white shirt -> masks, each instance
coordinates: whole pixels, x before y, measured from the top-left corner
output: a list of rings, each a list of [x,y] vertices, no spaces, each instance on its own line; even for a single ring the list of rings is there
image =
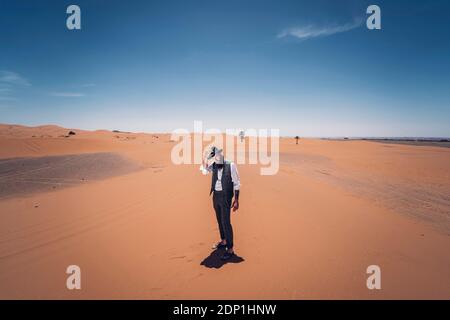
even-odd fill
[[[237,167],[233,162],[230,162],[231,176],[233,184],[233,189],[236,190],[240,190],[240,180],[238,172]],[[218,174],[218,179],[217,179],[215,187],[215,191],[222,191],[222,185],[221,181],[223,170],[224,169],[218,169],[217,176]],[[206,167],[205,168],[202,164],[200,167],[200,171],[205,175],[206,175],[210,172],[212,172],[213,166],[212,164]]]

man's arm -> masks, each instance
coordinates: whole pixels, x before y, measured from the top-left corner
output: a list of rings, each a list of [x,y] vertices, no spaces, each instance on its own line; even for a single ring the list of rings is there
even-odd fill
[[[232,205],[233,211],[235,211],[239,209],[239,204],[240,184],[240,179],[238,171],[236,166],[233,162],[231,165],[231,175],[233,183],[234,193],[235,195],[234,200]]]
[[[212,172],[212,165],[209,165],[208,167],[207,160],[206,162],[203,158],[202,163],[202,165],[200,167],[200,171],[201,171],[203,175],[207,175],[208,173]]]

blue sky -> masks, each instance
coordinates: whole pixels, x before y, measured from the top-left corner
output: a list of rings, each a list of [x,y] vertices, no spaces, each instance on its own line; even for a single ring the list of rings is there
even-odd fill
[[[419,136],[450,137],[450,2],[445,0],[423,1],[323,1],[263,1],[116,1],[25,1],[1,0],[0,8],[0,123],[15,123],[29,125],[52,124],[85,129],[116,129],[134,131],[171,131],[177,128],[193,129],[193,120],[203,120],[205,128],[278,128],[282,135],[323,136]],[[368,30],[365,25],[366,9],[371,3],[380,6],[382,15],[382,30]],[[75,3],[81,7],[81,30],[70,31],[66,27],[66,7]]]

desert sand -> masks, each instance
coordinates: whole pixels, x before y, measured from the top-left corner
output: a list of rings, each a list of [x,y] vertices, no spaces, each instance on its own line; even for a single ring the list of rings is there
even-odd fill
[[[155,134],[73,130],[76,134],[67,137],[69,130],[55,126],[29,127],[0,124],[0,299],[346,299],[450,299],[450,148],[388,144],[366,141],[341,141],[301,139],[297,146],[292,138],[283,138],[280,143],[280,170],[276,176],[260,176],[258,165],[240,165],[241,189],[240,209],[232,214],[237,258],[226,264],[221,263],[210,248],[219,236],[209,193],[210,176],[201,176],[197,165],[173,165],[169,154],[174,144],[168,134]],[[82,290],[68,290],[66,268],[74,264],[81,267]],[[370,265],[380,265],[382,290],[368,290],[366,268]]]

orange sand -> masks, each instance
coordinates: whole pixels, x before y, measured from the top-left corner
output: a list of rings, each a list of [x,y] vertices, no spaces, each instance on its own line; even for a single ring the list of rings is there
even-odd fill
[[[242,186],[240,210],[232,216],[235,231],[236,253],[245,260],[240,263],[228,263],[219,268],[207,268],[200,263],[211,254],[211,246],[218,238],[216,222],[209,196],[210,177],[201,176],[197,165],[172,165],[169,153],[174,144],[168,135],[120,133],[76,130],[77,135],[64,138],[69,130],[53,126],[30,128],[19,126],[0,125],[0,158],[107,152],[121,153],[145,168],[139,171],[52,191],[0,199],[0,299],[63,299],[155,299],[248,299],[370,299],[427,298],[450,299],[450,204],[450,149],[353,141],[301,140],[298,146],[293,139],[282,139],[280,146],[280,172],[274,176],[261,176],[257,165],[239,165]],[[66,290],[66,267],[72,264],[80,265],[82,274],[82,290]],[[382,290],[368,290],[366,268],[373,264],[381,266]]]

